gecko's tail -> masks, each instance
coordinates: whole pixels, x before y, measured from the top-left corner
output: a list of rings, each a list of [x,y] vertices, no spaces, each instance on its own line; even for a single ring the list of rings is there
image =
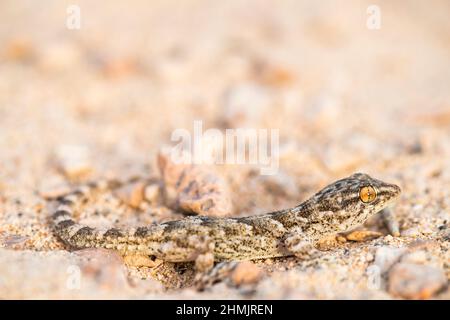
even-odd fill
[[[125,181],[109,180],[107,181],[93,182],[79,187],[73,191],[63,196],[56,198],[57,204],[56,209],[51,216],[51,220],[55,234],[66,244],[75,249],[99,247],[110,249],[122,250],[121,244],[129,242],[129,232],[115,228],[105,230],[101,230],[84,225],[79,223],[74,220],[74,213],[77,206],[87,201],[94,192],[109,190],[113,190],[132,181]]]

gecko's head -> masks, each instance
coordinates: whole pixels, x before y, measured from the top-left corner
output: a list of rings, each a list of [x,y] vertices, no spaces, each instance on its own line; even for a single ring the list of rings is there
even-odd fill
[[[364,173],[356,173],[346,178],[339,180],[328,186],[314,196],[319,211],[326,212],[333,212],[333,220],[337,220],[342,229],[348,229],[356,226],[362,223],[370,217],[388,206],[399,197],[401,190],[397,185],[388,183],[375,179]]]

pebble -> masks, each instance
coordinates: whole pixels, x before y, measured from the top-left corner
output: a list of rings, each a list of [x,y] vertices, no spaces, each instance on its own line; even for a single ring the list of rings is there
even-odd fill
[[[412,238],[416,237],[420,235],[418,228],[414,227],[407,229],[402,231],[401,234],[402,236],[407,237],[412,237]]]
[[[59,186],[54,186],[44,187],[39,190],[39,195],[45,199],[49,200],[50,199],[54,199],[58,197],[68,193],[71,189],[66,185],[57,185]]]
[[[151,204],[158,204],[161,197],[161,188],[159,184],[150,184],[146,186],[144,192],[144,197],[146,201],[147,201]]]
[[[254,284],[260,281],[264,272],[257,266],[254,263],[247,261],[244,262],[240,262],[235,268],[232,273],[231,278],[232,282],[237,286],[247,284]]]
[[[82,56],[81,50],[75,44],[70,42],[59,41],[48,45],[39,50],[39,55],[38,60],[39,66],[43,68],[44,71],[62,71],[71,67],[78,64]]]
[[[151,259],[149,256],[141,255],[134,255],[130,254],[123,257],[123,260],[126,265],[136,267],[146,267],[153,268],[159,266],[163,261],[159,259],[155,259],[155,260]]]
[[[137,73],[139,69],[137,60],[133,57],[105,57],[101,63],[101,70],[106,77],[114,79],[128,76]]]
[[[41,197],[47,200],[54,199],[70,192],[71,188],[64,177],[59,174],[50,175],[44,180],[40,181],[37,187],[38,192]]]
[[[338,95],[321,93],[315,97],[315,99],[310,103],[306,104],[304,114],[305,119],[321,128],[326,127],[339,120],[339,118],[342,113],[343,103],[342,105],[342,100]],[[335,154],[335,152],[340,152],[340,148],[331,147],[330,151],[332,152],[327,155]],[[343,152],[342,155],[346,156],[346,160],[352,158],[345,155],[347,154]],[[339,163],[339,159],[335,158],[334,160],[337,160]],[[333,157],[330,157],[330,161]]]
[[[114,194],[122,201],[131,207],[135,208],[139,208],[140,205],[144,198],[144,192],[145,184],[141,182],[138,182],[134,183],[128,184],[114,191]]]
[[[399,260],[402,255],[406,252],[405,248],[382,247],[381,247],[376,250],[374,265],[378,266],[379,267],[381,272],[385,272],[395,263]]]
[[[430,227],[424,227],[421,229],[421,233],[425,235],[429,235],[434,233],[434,230]]]
[[[408,246],[408,248],[412,250],[424,250],[428,251],[429,250],[433,250],[439,248],[440,246],[439,242],[432,240],[417,240],[413,242],[411,242]]]
[[[214,169],[214,167],[205,165],[196,165],[180,163],[175,163],[171,158],[170,153],[163,151],[158,154],[158,164],[164,185],[164,192],[166,205],[176,210],[181,210],[190,213],[195,213],[200,215],[220,217],[230,215],[232,211],[232,205],[229,187],[225,180]]]
[[[12,248],[19,244],[22,244],[29,240],[29,237],[27,236],[16,235],[8,234],[5,235],[1,234],[0,237],[0,245],[5,247],[8,248]]]
[[[248,127],[253,127],[260,122],[263,115],[269,113],[273,102],[268,90],[261,86],[251,83],[249,84],[242,84],[231,87],[226,92],[222,103],[223,107],[223,116],[228,126],[241,128]]]
[[[57,148],[56,155],[57,161],[64,174],[70,179],[74,179],[79,178],[88,174],[93,170],[90,159],[90,151],[88,147],[83,145],[62,145]]]
[[[5,52],[4,56],[7,60],[20,61],[24,62],[31,61],[35,55],[35,48],[33,44],[29,39],[23,38],[13,38],[10,42],[5,44]]]
[[[346,239],[351,241],[362,242],[374,239],[379,237],[382,236],[382,233],[374,231],[366,230],[356,230],[346,235]]]
[[[444,287],[447,283],[447,279],[443,270],[435,267],[411,263],[403,263],[403,262],[394,266],[389,275],[389,280],[388,291],[393,295],[408,299],[427,299],[431,297]]]
[[[269,86],[273,86],[278,87],[287,86],[291,84],[295,81],[295,75],[288,66],[284,66],[272,63],[261,63],[259,67],[256,72],[260,79]]]
[[[425,263],[428,259],[428,255],[425,251],[422,250],[418,251],[412,252],[402,257],[402,262],[416,263],[421,264]]]

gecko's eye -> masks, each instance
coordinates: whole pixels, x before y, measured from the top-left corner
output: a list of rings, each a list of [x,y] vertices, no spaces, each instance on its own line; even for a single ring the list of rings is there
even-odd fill
[[[360,194],[359,192],[360,200],[364,203],[369,203],[375,200],[377,196],[377,194],[375,190],[372,186],[365,186],[360,189]]]

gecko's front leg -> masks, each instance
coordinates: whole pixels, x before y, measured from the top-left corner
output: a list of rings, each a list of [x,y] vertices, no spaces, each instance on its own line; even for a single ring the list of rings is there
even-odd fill
[[[159,251],[156,255],[159,259],[171,262],[187,262],[191,261],[195,262],[196,269],[200,272],[204,272],[210,269],[214,266],[214,252],[215,244],[211,237],[204,235],[189,235],[187,234],[183,236],[174,238],[168,242],[161,243]]]
[[[235,269],[239,262],[233,261],[227,261],[225,262],[220,262],[210,269],[206,270],[197,273],[194,280],[194,285],[198,290],[202,290],[224,280],[228,278]]]
[[[400,236],[399,224],[398,221],[390,208],[384,208],[384,209],[380,211],[381,216],[385,225],[389,232],[392,236],[396,237]]]
[[[198,272],[205,272],[212,269],[214,266],[214,256],[213,252],[206,252],[198,255],[195,260],[195,267]]]
[[[195,267],[198,272],[206,272],[214,267],[214,253],[215,243],[210,237],[206,236],[207,237],[195,237],[198,239],[190,239],[189,244],[194,250],[195,259],[194,257]]]
[[[284,244],[287,250],[295,256],[302,259],[306,259],[315,257],[319,254],[319,250],[315,248],[313,241],[305,235],[299,232],[294,232],[287,235],[284,240]]]

